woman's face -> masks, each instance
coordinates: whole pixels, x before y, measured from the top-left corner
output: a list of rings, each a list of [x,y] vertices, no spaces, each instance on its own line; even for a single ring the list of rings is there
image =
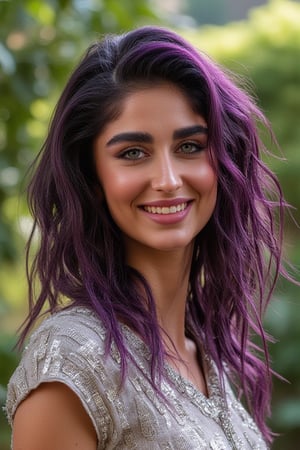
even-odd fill
[[[194,112],[187,98],[174,84],[162,84],[142,89],[128,95],[123,104],[122,112],[117,119],[109,123],[97,138],[94,145],[94,158],[98,177],[111,215],[123,234],[128,252],[141,245],[143,249],[170,250],[185,248],[191,245],[195,237],[203,228],[211,216],[215,206],[217,191],[217,179],[209,157],[207,146],[207,125],[203,117]]]

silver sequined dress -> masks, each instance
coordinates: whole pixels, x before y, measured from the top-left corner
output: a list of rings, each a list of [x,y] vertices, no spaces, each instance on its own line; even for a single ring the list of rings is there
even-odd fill
[[[149,352],[143,342],[127,327],[122,325],[122,330],[129,349],[138,367],[129,363],[129,371],[123,388],[119,392],[120,372],[120,356],[113,342],[108,357],[104,358],[105,351],[106,331],[100,320],[91,312],[83,308],[73,308],[58,313],[45,320],[38,330],[34,332],[20,362],[9,383],[6,407],[8,419],[11,424],[17,406],[27,395],[41,383],[55,381],[64,383],[77,394],[94,425],[98,438],[98,449],[139,450],[197,450],[201,449],[222,450],[229,449],[244,450],[249,449],[266,450],[267,448],[255,424],[243,407],[236,399],[228,385],[226,386],[227,406],[222,397],[217,374],[213,363],[207,357],[205,363],[208,368],[208,398],[166,364],[166,371],[172,383],[162,382],[162,390],[169,402],[164,402],[155,392],[147,380],[149,376]]]

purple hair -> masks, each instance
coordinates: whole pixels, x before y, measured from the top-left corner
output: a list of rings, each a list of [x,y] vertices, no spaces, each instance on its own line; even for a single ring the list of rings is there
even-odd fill
[[[121,354],[123,378],[129,357],[120,330],[119,321],[124,322],[144,338],[151,351],[152,384],[163,371],[164,352],[152,294],[147,282],[138,272],[127,266],[121,233],[109,214],[105,201],[99,200],[98,181],[95,173],[92,148],[95,140],[106,124],[121,113],[124,98],[142,85],[150,85],[164,81],[173,83],[183,91],[196,111],[204,116],[208,125],[208,139],[218,175],[218,192],[216,208],[209,222],[196,238],[191,271],[187,304],[186,327],[188,333],[202,342],[223,376],[224,366],[228,367],[231,379],[246,398],[253,416],[266,439],[271,441],[271,434],[265,423],[265,417],[269,412],[271,381],[267,343],[268,337],[263,330],[262,315],[273,291],[277,276],[284,271],[281,264],[282,228],[284,203],[280,187],[274,175],[261,161],[260,152],[265,149],[258,135],[257,122],[269,128],[267,121],[248,95],[236,85],[224,71],[173,32],[157,27],[143,27],[120,36],[109,36],[91,46],[69,80],[57,105],[48,136],[35,165],[35,172],[29,187],[29,203],[34,219],[34,225],[27,249],[27,272],[29,284],[30,313],[25,323],[20,341],[21,343],[48,301],[51,314],[60,307],[61,299],[67,297],[73,305],[85,305],[96,312],[109,330],[109,338],[115,340]],[[29,260],[35,229],[39,230],[39,248],[29,269]],[[252,343],[249,337],[254,333],[260,337],[262,348]],[[36,296],[33,287],[37,278],[40,283],[40,289]]]

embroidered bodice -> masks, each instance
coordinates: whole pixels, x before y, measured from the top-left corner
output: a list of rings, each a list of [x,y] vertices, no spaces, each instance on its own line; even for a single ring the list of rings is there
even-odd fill
[[[141,339],[126,326],[121,326],[127,347],[137,365],[129,362],[127,378],[120,391],[120,355],[113,341],[108,354],[105,358],[105,347],[107,336],[107,331],[97,316],[85,308],[70,308],[57,313],[46,319],[38,329],[34,332],[18,366],[9,383],[6,408],[8,419],[11,424],[17,406],[31,391],[44,382],[58,381],[64,383],[78,395],[95,428],[98,439],[98,449],[139,450],[197,450],[201,449],[222,450],[266,450],[267,448],[254,422],[234,395],[227,381],[225,386],[226,402],[220,387],[219,378],[214,363],[206,355],[208,397],[199,392],[191,383],[183,378],[169,364],[165,365],[167,377],[163,380],[161,388],[167,402],[155,392],[148,380],[150,376],[149,365],[149,351]]]

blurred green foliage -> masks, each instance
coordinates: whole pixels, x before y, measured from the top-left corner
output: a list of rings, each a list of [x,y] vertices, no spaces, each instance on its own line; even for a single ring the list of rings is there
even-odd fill
[[[18,358],[17,353],[12,351],[13,344],[13,340],[11,336],[7,336],[1,335],[0,346],[0,363],[1,361],[0,369],[0,408],[4,406],[6,394],[6,390],[5,388],[13,369],[17,366]],[[10,431],[7,425],[7,421],[5,415],[0,413],[0,450],[4,450],[8,449],[8,445],[10,441]]]
[[[147,0],[48,0],[42,2],[38,0],[0,0],[0,86],[1,92],[0,115],[0,364],[0,406],[5,400],[5,386],[18,358],[13,351],[13,338],[5,337],[4,333],[13,332],[24,313],[26,290],[22,251],[30,223],[23,192],[25,172],[44,139],[50,116],[59,93],[82,52],[90,42],[106,32],[122,31],[147,23],[159,23]],[[292,1],[272,0],[269,5],[253,10],[248,20],[219,27],[206,27],[184,33],[198,48],[205,51],[234,72],[247,77],[250,89],[258,97],[258,102],[270,120],[287,161],[269,158],[268,162],[277,173],[288,201],[295,206],[294,215],[300,223],[300,129],[299,125],[300,109],[300,5]],[[290,382],[275,381],[273,412],[271,426],[283,436],[277,439],[273,448],[279,450],[289,450],[297,448],[300,435],[300,320],[299,289],[286,282],[281,281],[266,318],[266,327],[280,342],[271,346],[274,369],[283,375]],[[287,218],[286,252],[295,264],[300,268],[300,254],[299,231],[294,221]],[[0,415],[0,450],[8,450],[9,434],[4,417]]]

